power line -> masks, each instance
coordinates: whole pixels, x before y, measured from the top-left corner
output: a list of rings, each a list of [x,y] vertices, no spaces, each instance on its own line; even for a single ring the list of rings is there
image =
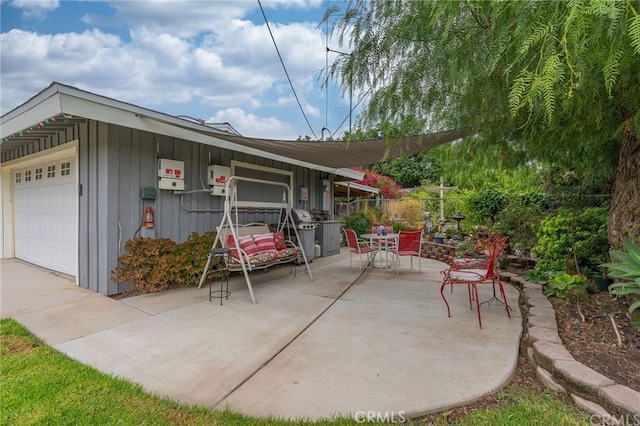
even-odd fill
[[[275,48],[278,56],[290,85],[295,98],[309,128],[315,139],[317,139],[317,136],[314,131],[304,111],[300,101],[292,83],[292,81],[287,70],[270,27],[269,23],[261,3],[260,0],[257,0],[261,11]]]
[[[329,97],[329,86],[328,81],[329,75],[327,72],[327,76],[325,84],[325,129],[328,125],[328,119]],[[328,16],[326,20],[325,43],[326,50],[325,55],[325,70],[329,71],[328,70],[328,62],[329,50],[328,46],[329,36],[329,21]],[[327,1],[327,11],[328,13],[329,4]]]

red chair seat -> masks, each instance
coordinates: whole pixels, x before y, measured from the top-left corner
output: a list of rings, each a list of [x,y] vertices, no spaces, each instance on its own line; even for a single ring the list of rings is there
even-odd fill
[[[367,265],[368,267],[373,260],[378,250],[374,248],[367,246],[361,245],[356,233],[352,230],[344,227],[343,231],[345,235],[350,252],[351,268],[353,265],[353,255],[357,254],[359,258],[359,270],[362,271],[362,255],[366,255]]]

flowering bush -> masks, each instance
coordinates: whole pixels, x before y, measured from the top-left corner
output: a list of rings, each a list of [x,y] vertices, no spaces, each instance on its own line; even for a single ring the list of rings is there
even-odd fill
[[[355,182],[357,183],[379,189],[379,193],[385,198],[392,199],[400,198],[402,189],[392,178],[378,173],[374,170],[366,169],[355,169],[365,173],[363,180]]]

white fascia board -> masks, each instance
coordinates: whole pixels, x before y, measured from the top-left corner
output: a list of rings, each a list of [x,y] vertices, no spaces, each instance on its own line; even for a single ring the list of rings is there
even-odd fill
[[[363,179],[363,173],[354,170],[343,168],[332,168],[290,158],[237,144],[218,138],[214,135],[200,133],[203,129],[211,134],[211,128],[204,125],[185,123],[183,119],[174,124],[171,116],[158,113],[134,106],[130,109],[124,110],[119,106],[111,105],[73,96],[61,96],[61,103],[64,113],[100,121],[107,122],[148,132],[155,133],[244,153],[303,167],[358,180]],[[195,130],[184,128],[185,124]]]
[[[333,169],[335,170],[334,174],[344,177],[359,181],[363,180],[365,175],[364,172],[362,172],[350,169],[345,168],[342,168],[338,169]]]
[[[58,115],[62,112],[59,95],[53,92],[35,102],[29,102],[4,115],[1,124],[1,137],[4,138],[34,126],[45,120]]]
[[[379,193],[379,189],[368,186],[354,182],[347,182],[341,181],[339,182],[335,182],[335,184],[360,190],[364,192],[369,192],[374,194],[378,194]]]

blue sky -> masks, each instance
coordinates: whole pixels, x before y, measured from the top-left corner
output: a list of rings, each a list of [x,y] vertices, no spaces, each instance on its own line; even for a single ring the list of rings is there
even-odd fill
[[[326,25],[319,23],[328,4],[327,0],[260,0],[295,90],[310,126],[301,112],[276,52],[257,0],[216,1],[170,0],[89,1],[27,0],[1,0],[0,68],[1,114],[10,111],[55,81],[172,115],[186,115],[212,122],[228,122],[244,135],[274,139],[295,139],[300,135],[308,135],[315,139],[332,133],[338,137],[348,130],[349,98],[343,97],[334,81],[328,90],[322,87],[322,69],[335,58],[335,53],[326,54],[326,46],[341,51],[349,50],[326,37]]]

